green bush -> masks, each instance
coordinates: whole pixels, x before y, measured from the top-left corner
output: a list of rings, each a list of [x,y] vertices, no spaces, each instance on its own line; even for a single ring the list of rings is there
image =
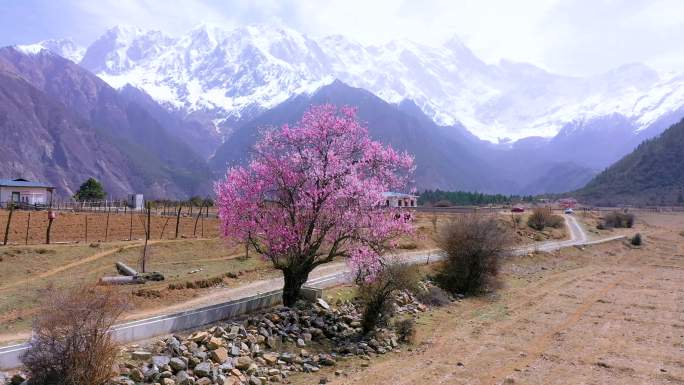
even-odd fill
[[[642,238],[640,233],[637,233],[631,238],[630,243],[635,246],[639,246],[642,245]]]

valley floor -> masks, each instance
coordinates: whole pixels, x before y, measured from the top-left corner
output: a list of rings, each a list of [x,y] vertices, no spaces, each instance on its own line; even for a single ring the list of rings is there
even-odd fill
[[[501,278],[502,288],[493,296],[467,299],[427,313],[418,319],[419,328],[416,343],[400,352],[372,358],[370,362],[356,359],[341,362],[336,369],[338,373],[322,373],[333,384],[621,384],[684,384],[684,215],[653,214],[641,217],[635,230],[644,234],[645,244],[640,248],[630,247],[624,239],[585,248],[571,247],[558,252],[537,254],[512,258],[505,263]],[[301,375],[290,378],[294,384],[314,384],[319,378]]]

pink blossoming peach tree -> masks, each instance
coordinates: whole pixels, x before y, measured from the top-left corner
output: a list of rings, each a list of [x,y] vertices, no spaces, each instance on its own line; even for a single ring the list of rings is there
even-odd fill
[[[338,108],[332,105],[312,106],[296,124],[263,131],[248,165],[229,168],[225,180],[218,182],[215,187],[223,235],[234,242],[246,242],[282,272],[284,277],[283,302],[287,307],[293,305],[299,297],[301,288],[314,268],[338,258],[346,258],[353,268],[371,277],[381,264],[381,256],[394,246],[395,238],[413,232],[410,216],[398,209],[386,207],[383,192],[402,188],[406,186],[413,171],[413,157],[405,153],[401,153],[370,139],[367,128],[357,120],[356,109],[348,107]]]

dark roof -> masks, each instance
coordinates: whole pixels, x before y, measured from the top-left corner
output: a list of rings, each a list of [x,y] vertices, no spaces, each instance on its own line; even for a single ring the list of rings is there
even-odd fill
[[[0,179],[0,187],[29,187],[42,188],[53,189],[54,187],[42,182],[33,182],[20,178],[12,180],[13,179]]]

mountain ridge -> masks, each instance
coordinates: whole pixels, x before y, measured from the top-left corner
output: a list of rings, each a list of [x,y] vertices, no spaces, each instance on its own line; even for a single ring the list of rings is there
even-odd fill
[[[286,27],[256,24],[228,30],[204,24],[175,39],[158,32],[117,28],[107,32],[90,47],[82,64],[118,89],[128,83],[145,90],[159,102],[188,113],[201,112],[222,131],[229,135],[237,120],[246,121],[296,94],[309,93],[337,79],[353,86],[367,89],[387,102],[398,103],[404,99],[411,99],[433,120],[441,126],[451,126],[459,122],[480,138],[495,141],[514,140],[530,136],[552,137],[564,126],[576,120],[588,120],[618,112],[635,125],[635,130],[646,129],[654,120],[684,104],[684,78],[681,74],[664,76],[641,64],[626,65],[600,75],[584,78],[551,74],[529,63],[516,63],[504,60],[497,64],[486,64],[457,39],[435,47],[398,39],[384,45],[364,46],[340,35],[315,39]],[[94,49],[103,45],[102,39],[116,42],[116,48],[109,50]],[[111,63],[108,67],[90,63]]]

